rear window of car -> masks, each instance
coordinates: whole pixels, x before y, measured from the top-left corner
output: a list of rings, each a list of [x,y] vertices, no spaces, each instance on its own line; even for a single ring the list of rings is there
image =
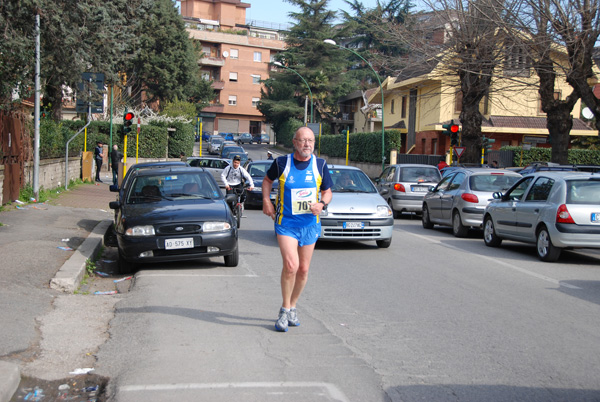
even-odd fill
[[[519,176],[512,176],[500,174],[501,175],[491,174],[487,174],[483,175],[472,175],[469,180],[469,185],[472,191],[495,192],[503,192],[510,188],[513,184],[517,182],[520,178]]]
[[[251,177],[263,177],[266,175],[266,171],[270,168],[271,164],[255,163],[257,164],[251,164],[248,168],[247,170]]]
[[[600,204],[600,181],[596,180],[571,180],[567,182],[567,204]]]
[[[402,167],[400,173],[400,182],[439,182],[441,178],[439,171],[436,167]]]

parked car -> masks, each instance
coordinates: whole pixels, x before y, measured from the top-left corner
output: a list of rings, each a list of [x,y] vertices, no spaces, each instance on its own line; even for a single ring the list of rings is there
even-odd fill
[[[262,208],[263,203],[262,196],[262,183],[267,172],[274,160],[258,160],[256,161],[247,161],[244,166],[252,178],[254,183],[254,187],[252,191],[247,191],[247,197],[244,206]],[[270,196],[271,201],[274,203],[278,193],[279,184],[277,180],[273,182],[272,190]]]
[[[573,171],[578,170],[572,165],[561,165],[556,163],[548,162],[533,162],[518,172],[524,176],[535,172],[542,171]]]
[[[394,213],[394,217],[397,218],[404,212],[416,213],[420,214],[422,210],[422,203],[424,195],[429,191],[430,187],[437,184],[441,179],[441,175],[436,166],[421,164],[397,164],[386,167],[382,173],[375,181],[378,190],[391,208]]]
[[[270,142],[270,136],[267,134],[253,134],[253,142],[257,143],[258,144],[264,143],[269,144]]]
[[[253,136],[249,133],[241,133],[237,139],[237,143],[238,145],[245,144],[251,144],[253,141]]]
[[[393,212],[367,175],[357,167],[332,165],[328,168],[334,184],[332,188],[333,194],[332,200],[320,215],[321,227],[321,236],[318,241],[358,241],[375,240],[378,247],[386,248],[391,245],[394,221]]]
[[[239,155],[242,159],[242,163],[244,163],[244,155],[246,160],[248,159],[248,156],[246,152],[243,147],[235,145],[236,146],[224,146],[221,150],[221,158],[225,158],[232,159],[234,155]]]
[[[486,206],[493,198],[493,192],[504,192],[522,177],[520,174],[499,169],[483,168],[460,168],[453,171],[446,176],[429,192],[424,197],[422,207],[422,224],[424,228],[429,229],[433,228],[435,224],[452,227],[454,237],[466,237],[469,228],[482,228],[483,214]]]
[[[486,207],[484,215],[484,241],[487,246],[496,247],[505,239],[535,244],[539,260],[551,262],[558,259],[563,249],[576,248],[600,248],[600,174],[580,172],[542,171],[524,177],[505,193],[495,193],[493,201]]]
[[[225,140],[230,141],[234,141],[234,134],[232,133],[220,133],[220,134]]]
[[[221,175],[222,171],[231,163],[229,159],[225,159],[216,157],[189,157],[187,161],[191,167],[201,167],[210,172],[213,177],[217,183],[221,188],[226,187],[222,180]]]
[[[218,154],[220,153],[220,149],[224,141],[223,137],[216,135],[218,136],[211,136],[208,142],[208,146],[207,149],[209,154]]]
[[[136,264],[144,263],[180,261],[207,257],[224,256],[225,266],[236,267],[239,259],[238,242],[238,232],[229,204],[233,201],[231,197],[225,198],[212,176],[202,169],[189,167],[166,167],[168,168],[136,170],[132,175],[130,186],[126,190],[124,198],[110,203],[110,208],[117,211],[118,217],[115,228],[118,245],[118,269],[121,274],[135,269]]]
[[[202,141],[205,142],[209,141],[209,140],[211,136],[210,132],[204,131],[202,133]]]

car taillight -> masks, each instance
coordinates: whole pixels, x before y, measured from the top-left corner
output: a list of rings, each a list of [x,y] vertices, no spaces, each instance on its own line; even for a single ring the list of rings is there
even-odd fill
[[[394,186],[394,190],[402,192],[406,192],[404,185],[400,183],[395,183]]]
[[[467,202],[475,203],[479,203],[478,197],[474,194],[468,193],[463,193],[461,196],[462,199]]]
[[[570,214],[565,204],[563,204],[558,207],[556,217],[556,223],[566,223],[573,224],[575,223]]]

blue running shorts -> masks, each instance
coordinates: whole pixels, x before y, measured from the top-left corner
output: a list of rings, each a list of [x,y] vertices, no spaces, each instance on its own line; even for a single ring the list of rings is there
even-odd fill
[[[275,231],[278,235],[282,235],[286,236],[291,237],[297,240],[300,247],[308,245],[314,244],[320,236],[321,230],[321,224],[317,222],[317,224],[306,227],[289,227],[275,224]]]

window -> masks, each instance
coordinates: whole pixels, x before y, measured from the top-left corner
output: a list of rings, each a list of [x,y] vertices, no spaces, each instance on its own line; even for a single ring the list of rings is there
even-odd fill
[[[252,59],[256,62],[262,62],[262,53],[260,52],[254,52],[254,59]]]
[[[395,114],[395,101],[396,100],[392,99],[391,104],[391,114]]]
[[[233,82],[237,82],[238,80],[238,73],[236,72],[230,72],[229,75],[229,81]]]
[[[237,96],[235,95],[229,95],[229,103],[227,103],[231,106],[236,106],[237,104]]]
[[[481,114],[485,115],[489,114],[489,94],[486,94],[481,100],[479,104],[479,110]],[[455,93],[455,113],[459,113],[462,111],[463,93],[460,89]]]
[[[260,100],[260,98],[257,98],[253,97],[252,100],[252,107],[255,107],[256,108],[258,103]]]
[[[239,55],[239,50],[237,49],[230,49],[230,58],[233,59],[238,59]]]
[[[554,183],[554,180],[545,177],[541,177],[536,180],[528,194],[527,193],[526,201],[546,201],[549,195],[551,190]]]
[[[402,98],[401,113],[401,118],[406,118],[407,108],[407,103],[408,99],[407,96],[403,96]]]
[[[206,81],[210,81],[211,80],[210,75],[210,73],[206,71],[202,71],[201,74],[201,78]]]
[[[252,83],[255,84],[260,84],[261,75],[260,77],[260,75],[256,75],[252,74],[251,77],[252,75]]]
[[[505,58],[504,75],[509,76],[530,77],[531,61],[524,50],[521,47],[514,46],[506,52]]]

